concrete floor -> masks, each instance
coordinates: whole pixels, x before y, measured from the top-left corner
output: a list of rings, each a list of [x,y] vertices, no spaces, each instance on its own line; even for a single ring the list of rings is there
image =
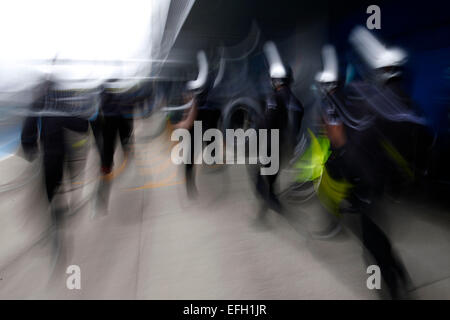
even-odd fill
[[[120,148],[116,156],[116,169],[111,191],[108,210],[100,210],[92,196],[98,183],[96,177],[98,156],[91,145],[85,172],[83,194],[75,199],[90,199],[75,212],[67,217],[60,233],[60,246],[56,260],[53,233],[49,231],[50,221],[40,176],[21,189],[11,192],[0,192],[1,221],[0,226],[0,299],[275,299],[380,299],[378,292],[366,288],[367,273],[360,241],[346,227],[336,236],[326,241],[311,238],[310,231],[323,225],[327,218],[318,200],[314,198],[292,210],[291,218],[287,220],[271,212],[266,225],[262,226],[255,223],[258,201],[253,192],[244,166],[228,166],[224,168],[199,168],[198,176],[199,198],[195,202],[186,197],[182,168],[171,164],[168,136],[163,135],[150,142],[136,143],[134,157],[124,160]],[[408,269],[413,282],[413,297],[421,299],[450,299],[450,213],[426,205],[407,203],[389,203],[379,217]],[[66,286],[66,267],[77,264],[81,269],[81,290],[69,290]],[[0,166],[0,175],[6,176],[14,165],[26,169],[31,165],[14,156]]]

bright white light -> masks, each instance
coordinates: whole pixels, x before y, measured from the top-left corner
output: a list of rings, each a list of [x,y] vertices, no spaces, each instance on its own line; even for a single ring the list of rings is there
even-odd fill
[[[0,59],[3,64],[7,64],[13,61],[25,61],[54,58],[80,60],[108,60],[149,59],[151,47],[151,25],[152,7],[157,1],[145,0],[129,0],[125,1],[103,0],[67,0],[63,1],[55,0],[10,0],[0,5],[0,41],[2,49],[0,53]],[[85,76],[111,75],[111,73],[121,73],[134,72],[141,67],[133,64],[132,68],[121,66],[113,67],[99,64],[91,65],[78,64],[64,70],[64,74],[70,78],[81,78]]]
[[[1,4],[0,17],[0,40],[2,44],[1,57],[8,59],[51,59],[58,54],[58,58],[77,59],[121,59],[146,57],[143,51],[149,43],[151,9],[152,1],[142,0],[115,1],[111,0],[71,0],[67,1],[51,0],[42,0],[38,1],[28,0],[11,0]]]
[[[26,90],[38,82],[40,77],[49,75],[60,80],[80,80],[85,79],[101,81],[106,78],[129,78],[138,79],[150,75],[152,65],[149,60],[154,59],[165,60],[185,19],[195,0],[30,0],[3,0],[0,4],[0,95],[6,92]],[[166,27],[170,7],[170,25]],[[55,58],[59,61],[54,65],[50,62]],[[170,5],[175,1],[173,9]]]

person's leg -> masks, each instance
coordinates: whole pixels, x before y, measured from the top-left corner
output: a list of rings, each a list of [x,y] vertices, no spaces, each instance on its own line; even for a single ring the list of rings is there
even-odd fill
[[[99,155],[101,158],[103,155],[103,117],[99,114],[96,119],[89,122],[92,129],[92,130]]]
[[[190,134],[191,143],[190,157],[191,163],[185,165],[185,173],[187,192],[189,197],[193,198],[197,197],[198,193],[195,180],[195,166],[194,162],[198,154],[194,153],[195,149],[194,148],[195,141],[194,132],[194,127],[189,130]],[[199,109],[197,115],[196,121],[200,121],[202,124],[202,135],[206,130],[215,126],[213,117],[209,109]],[[199,151],[202,152],[203,149]]]
[[[57,200],[55,194],[62,183],[64,167],[65,149],[63,123],[63,119],[56,117],[49,117],[47,118],[42,118],[42,133],[43,155],[43,161],[45,184],[50,207],[51,220],[52,226],[51,230],[52,244],[52,252],[55,264],[60,259],[61,247],[62,243],[61,230],[64,224],[64,218],[66,211],[65,205],[58,200],[65,201],[59,195]]]
[[[262,218],[266,216],[267,207],[279,213],[283,212],[281,204],[275,193],[275,183],[278,176],[278,172],[272,175],[262,176],[258,169],[256,180],[256,191],[262,199],[263,203],[259,212],[259,217]],[[280,152],[278,155],[272,155],[272,151],[271,138],[272,134],[271,130],[275,129],[280,130],[278,129],[284,125],[281,121],[285,120],[282,111],[278,110],[266,109],[264,116],[265,121],[263,127],[268,129],[267,154],[271,157],[280,156]],[[280,141],[276,142],[279,144]],[[266,167],[270,165],[265,165]]]
[[[275,192],[275,188],[278,175],[279,172],[274,173],[276,174],[262,176],[259,170],[257,173],[256,188],[257,191],[262,198],[265,203],[265,207],[273,210],[278,213],[283,213],[283,208]],[[268,143],[268,155],[275,156],[271,154],[273,149],[270,140],[266,143]],[[267,167],[271,165],[266,165],[263,167]]]
[[[45,182],[48,200],[51,203],[58,188],[61,185],[63,173],[64,160],[64,156],[61,154],[49,154],[44,152],[44,166]]]
[[[70,211],[73,213],[79,208],[79,206],[83,201],[83,187],[86,175],[86,166],[89,148],[88,143],[89,139],[88,120],[70,118],[68,117],[66,121],[80,122],[76,132],[70,129],[64,128],[65,148],[66,152],[65,161],[67,165],[67,171],[70,183],[71,184],[69,196]]]
[[[97,191],[96,206],[96,215],[100,213],[104,215],[107,211],[109,201],[109,197],[111,185],[111,171],[112,173],[114,154],[115,150],[116,138],[118,130],[118,122],[115,116],[104,116],[102,120],[101,133],[102,146],[101,151],[101,174],[102,174]]]
[[[268,183],[269,187],[269,196],[268,194],[269,207],[273,210],[278,213],[283,213],[283,209],[281,203],[278,198],[278,197],[275,192],[275,185],[278,175],[278,171],[276,174],[270,175],[267,178]]]
[[[45,180],[46,189],[49,202],[51,202],[57,189],[62,184],[64,161],[65,148],[64,143],[64,133],[61,126],[60,119],[55,117],[42,118],[42,129],[43,151],[43,160]]]
[[[195,157],[194,150],[194,133],[192,128],[190,131],[191,146],[190,147],[190,163],[185,164],[185,168],[186,190],[189,198],[195,198],[198,194],[195,181],[194,161]]]
[[[395,299],[401,298],[401,287],[406,284],[406,273],[404,268],[399,259],[395,256],[389,240],[384,233],[366,214],[362,213],[361,216],[362,240],[365,247],[372,255],[380,269],[381,274],[389,289],[392,298]]]
[[[64,204],[55,202],[55,194],[62,183],[64,166],[65,154],[64,134],[63,125],[64,120],[57,117],[42,118],[42,131],[43,153],[43,161],[45,181],[47,196],[50,204],[51,212],[51,217],[53,226],[52,230],[55,232],[54,237],[54,245],[55,255],[58,255],[60,244],[59,230],[63,225],[63,221],[66,208]],[[58,200],[65,201],[62,198]]]
[[[102,174],[105,175],[109,174],[112,170],[115,148],[116,139],[118,128],[118,122],[116,117],[104,117],[103,136],[103,144],[102,167]]]
[[[125,154],[129,154],[132,135],[133,129],[133,120],[131,119],[127,119],[123,117],[119,117],[118,120],[118,128],[121,144]]]
[[[290,140],[289,134],[289,119],[287,115],[287,110],[281,109],[275,114],[269,115],[270,119],[270,124],[269,137],[272,137],[272,130],[278,130],[279,136],[279,140],[274,143],[278,143],[278,148],[273,148],[271,138],[268,139],[268,153],[272,157],[278,157],[278,162],[280,166],[279,170],[275,173],[267,176],[268,190],[269,192],[267,200],[270,208],[281,215],[284,211],[284,210],[279,200],[275,189],[279,171],[284,164],[285,159],[290,157],[284,157],[283,154],[287,152],[290,154],[292,150],[288,147],[289,145],[288,141]],[[278,154],[272,154],[274,150],[278,150]]]

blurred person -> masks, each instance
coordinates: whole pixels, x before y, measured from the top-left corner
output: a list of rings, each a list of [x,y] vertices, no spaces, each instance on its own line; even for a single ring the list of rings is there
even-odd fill
[[[65,164],[67,162],[71,185],[74,185],[74,179],[82,175],[86,163],[88,130],[89,129],[88,118],[95,112],[96,104],[96,94],[95,89],[79,90],[67,89],[66,85],[56,82],[50,78],[45,81],[37,97],[31,107],[30,112],[23,124],[21,139],[22,148],[28,159],[32,160],[40,149],[43,154],[43,162],[45,185],[47,196],[50,206],[52,224],[51,229],[53,237],[54,268],[59,260],[64,265],[64,258],[60,256],[62,243],[62,229],[64,225],[65,216],[77,208],[74,202],[81,193],[77,190],[68,189],[71,197],[68,208],[65,202],[69,200],[62,196],[55,202],[55,195],[62,188]]]
[[[325,130],[330,140],[332,153],[326,164],[330,175],[335,179],[344,179],[350,182],[352,186],[348,195],[347,199],[349,205],[341,208],[340,213],[358,214],[361,231],[362,243],[374,258],[376,263],[380,268],[382,276],[388,287],[392,298],[397,299],[405,296],[407,278],[405,269],[400,260],[395,254],[389,239],[382,230],[373,220],[372,216],[379,208],[379,203],[383,192],[384,180],[383,173],[385,161],[380,155],[383,151],[378,146],[373,135],[362,137],[347,127],[336,112],[329,110],[324,119]],[[371,152],[368,152],[360,147],[362,143],[370,145]],[[339,94],[332,91],[332,95]]]
[[[40,139],[42,146],[46,189],[48,199],[50,204],[62,181],[65,158],[70,152],[72,146],[67,144],[67,134],[66,129],[86,135],[88,131],[88,120],[80,114],[79,116],[72,114],[70,110],[65,109],[65,90],[60,90],[56,88],[54,83],[50,80],[45,83],[39,96],[33,104],[31,110],[32,114],[25,119],[21,136],[21,141],[23,149],[30,159],[35,155],[38,149],[38,142]],[[54,115],[51,113],[55,111]]]
[[[101,176],[100,185],[98,189],[98,200],[100,200],[97,204],[107,208],[111,184],[110,183],[113,178],[114,156],[116,149],[116,140],[118,135],[124,156],[124,166],[129,161],[132,153],[133,114],[135,106],[139,103],[148,98],[151,93],[151,86],[146,83],[139,83],[131,88],[123,88],[123,85],[119,79],[110,79],[104,84],[102,94],[101,105],[98,116],[91,124],[96,140],[101,162]]]
[[[114,79],[109,81],[103,92],[101,108],[102,120],[101,124],[102,134],[101,172],[104,178],[111,173],[113,168],[113,161],[116,145],[116,140],[117,134],[119,134],[120,142],[124,152],[126,159],[129,154],[131,138],[133,129],[133,121],[125,116],[132,114],[134,105],[131,103],[124,100],[120,93],[120,90],[109,86],[109,84],[113,84],[119,80]]]
[[[293,81],[292,71],[290,67],[286,67],[279,61],[271,61],[270,54],[266,52],[270,65],[271,90],[266,99],[262,126],[267,129],[270,137],[271,135],[271,130],[279,130],[280,162],[281,164],[285,153],[291,155],[299,142],[300,128],[304,113],[303,105],[293,93],[291,89],[291,85]],[[263,204],[258,214],[258,220],[264,220],[266,215],[267,207],[281,214],[284,210],[274,190],[279,171],[274,174],[265,176],[258,173],[256,180],[256,190],[263,200]],[[268,142],[268,154],[271,154],[272,150],[270,139]]]
[[[372,129],[378,138],[387,157],[386,166],[384,173],[385,177],[385,186],[389,189],[389,193],[394,199],[398,199],[424,171],[425,155],[420,150],[424,150],[427,144],[431,143],[425,127],[427,123],[412,100],[408,95],[404,87],[404,66],[407,60],[407,54],[400,48],[388,48],[363,27],[356,27],[349,36],[354,52],[351,56],[351,63],[359,74],[360,79],[355,79],[347,84],[347,96],[354,97],[347,103],[351,114],[360,115],[354,111],[358,108],[358,101],[352,106],[357,97],[364,100],[366,113],[371,115],[375,124]]]
[[[375,212],[380,209],[380,201],[384,193],[388,178],[393,172],[394,167],[387,151],[384,147],[385,133],[381,126],[392,126],[393,120],[405,113],[406,108],[389,110],[378,104],[379,110],[372,108],[371,103],[378,100],[380,92],[375,93],[370,89],[373,83],[356,81],[349,83],[345,89],[336,76],[331,79],[325,79],[317,77],[318,85],[322,94],[322,118],[326,133],[330,141],[332,153],[326,164],[329,174],[336,180],[344,179],[351,183],[351,187],[346,198],[347,205],[343,202],[339,212],[357,214],[361,230],[361,236],[364,247],[368,250],[378,266],[392,298],[396,299],[408,297],[407,288],[409,281],[406,270],[398,256],[396,255],[388,237],[376,223],[373,218]],[[385,79],[375,85],[388,86],[387,80],[392,80],[391,68],[377,70],[380,79]],[[383,75],[383,70],[390,73]],[[387,62],[388,65],[395,62]]]
[[[211,77],[209,73],[208,61],[204,52],[200,51],[197,56],[199,67],[198,79],[187,82],[187,91],[184,95],[184,102],[188,103],[191,102],[190,108],[186,111],[182,120],[174,125],[174,129],[182,128],[190,131],[191,142],[190,163],[186,163],[185,166],[186,188],[188,196],[193,199],[197,197],[198,193],[195,181],[195,167],[194,162],[197,155],[194,152],[194,121],[202,121],[202,134],[208,129],[217,127],[217,123],[220,117],[220,111],[212,108],[208,105],[208,96],[213,85]]]

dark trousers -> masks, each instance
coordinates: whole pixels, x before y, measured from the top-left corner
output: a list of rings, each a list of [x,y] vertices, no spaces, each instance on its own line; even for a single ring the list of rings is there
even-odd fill
[[[102,167],[110,169],[112,168],[116,142],[117,133],[119,133],[120,140],[123,148],[127,148],[129,144],[132,133],[133,128],[133,124],[131,119],[127,119],[122,116],[105,116],[103,120],[102,128],[103,138],[102,163]]]
[[[98,115],[95,119],[96,120],[92,120],[89,122],[93,133],[96,146],[100,156],[102,156],[103,144],[103,134],[102,129],[103,121],[103,117],[102,115]]]
[[[361,219],[362,240],[364,247],[368,250],[375,260],[380,269],[381,274],[388,287],[393,298],[397,298],[400,282],[406,283],[406,276],[404,267],[394,253],[390,242],[385,234],[373,221],[368,215],[363,213],[360,215]]]
[[[45,180],[47,195],[50,202],[52,201],[55,193],[62,182],[64,165],[64,160],[68,150],[65,141],[65,128],[78,132],[86,132],[88,129],[88,121],[86,120],[72,117],[44,117],[42,120],[42,134],[41,136],[43,144],[43,160]]]
[[[399,258],[397,258],[392,248],[390,241],[384,232],[374,221],[372,217],[382,195],[385,178],[383,172],[385,169],[380,163],[384,162],[382,156],[370,157],[361,151],[361,147],[347,144],[345,148],[333,151],[333,155],[327,164],[330,174],[338,178],[344,177],[353,184],[353,190],[348,200],[352,203],[352,212],[358,214],[361,231],[361,238],[363,245],[372,256],[379,267],[382,276],[388,287],[393,298],[397,298],[400,282],[406,283],[406,271]],[[375,151],[376,144],[373,144],[373,152],[378,155],[381,154],[381,150]]]
[[[271,130],[275,129],[279,130],[279,139],[278,143],[279,155],[279,162],[281,167],[283,157],[282,156],[285,151],[291,152],[290,146],[294,139],[294,132],[298,132],[300,128],[301,118],[295,119],[296,114],[292,113],[291,117],[286,108],[278,108],[276,109],[266,109],[264,116],[265,123],[264,127],[268,130],[267,153],[268,155],[272,156],[272,149],[271,137],[272,135]],[[263,201],[262,208],[259,212],[262,214],[269,208],[279,213],[282,213],[282,207],[280,202],[275,193],[275,183],[278,177],[279,171],[272,175],[261,176],[259,169],[255,174],[257,175],[256,180],[256,190]]]
[[[203,109],[199,109],[197,115],[196,121],[202,121],[202,135],[207,130],[211,128],[216,128],[221,115],[220,110],[216,109]],[[191,149],[190,156],[191,160],[189,164],[185,164],[185,172],[186,184],[188,193],[195,192],[194,160],[197,155],[194,154],[194,128],[189,129],[191,140]]]
[[[44,153],[44,166],[45,180],[46,190],[49,202],[51,202],[53,198],[55,193],[61,184],[63,176],[64,158],[64,154],[49,154]]]
[[[278,176],[278,173],[272,175],[262,176],[258,170],[257,174],[256,189],[257,193],[261,196],[263,201],[262,208],[260,213],[263,214],[268,207],[276,212],[282,213],[282,206],[278,198],[275,193],[274,186],[275,186],[275,182]]]

